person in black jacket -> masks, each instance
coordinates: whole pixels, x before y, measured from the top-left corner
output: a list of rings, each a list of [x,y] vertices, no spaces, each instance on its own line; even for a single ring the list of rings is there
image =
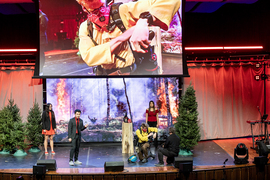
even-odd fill
[[[166,141],[163,148],[160,148],[158,151],[158,155],[159,163],[154,165],[157,166],[164,166],[163,157],[163,155],[167,156],[167,165],[169,165],[174,162],[174,157],[178,156],[179,151],[180,139],[175,133],[175,129],[174,127],[170,127],[169,129],[169,133],[170,135]]]
[[[48,136],[50,139],[51,153],[54,154],[55,154],[54,150],[54,146],[53,137],[56,132],[56,124],[54,111],[52,109],[52,104],[50,103],[49,102],[46,106],[45,110],[42,115],[42,134],[44,134],[44,143],[45,155],[48,155],[47,147],[48,143]]]
[[[87,128],[88,124],[87,123],[84,127],[83,122],[83,121],[84,120],[80,119],[81,111],[78,109],[76,109],[74,113],[75,113],[75,117],[71,119],[70,120],[68,126],[68,139],[70,143],[71,141],[72,147],[70,151],[70,158],[69,165],[74,166],[74,164],[79,165],[83,163],[78,160],[79,149],[81,140],[81,131],[82,131]],[[73,163],[73,156],[75,161]]]

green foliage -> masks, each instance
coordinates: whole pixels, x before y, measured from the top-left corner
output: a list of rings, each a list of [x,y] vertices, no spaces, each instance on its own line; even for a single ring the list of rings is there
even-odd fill
[[[19,113],[20,111],[16,104],[14,104],[14,100],[10,99],[12,100],[9,100],[9,104],[0,111],[0,125],[1,123],[0,130],[0,139],[1,149],[5,149],[8,151],[12,151],[17,148],[20,149],[25,149],[27,145],[26,145],[24,141],[25,139],[25,123],[22,122],[21,118]]]
[[[11,111],[6,107],[4,107],[0,112],[0,125],[1,123],[0,130],[0,141],[1,149],[3,149],[3,148],[9,151],[13,150],[13,147],[11,143],[10,142],[10,133],[13,129],[13,117]]]
[[[27,140],[29,140],[34,147],[37,147],[43,143],[43,137],[41,131],[42,133],[41,116],[42,112],[38,104],[35,99],[35,101],[33,107],[29,110],[27,118],[26,130],[26,134]]]
[[[175,125],[176,133],[180,138],[180,149],[188,150],[188,151],[196,145],[197,145],[200,139],[200,131],[198,123],[198,113],[197,109],[198,105],[196,101],[195,91],[193,87],[194,86],[189,85],[184,95],[181,97],[178,112],[179,110],[179,116],[175,119],[177,119],[177,123]]]
[[[13,99],[9,99],[8,101],[9,101],[8,105],[6,107],[11,111],[13,118],[12,117],[13,122],[19,121],[23,120],[22,119],[20,115],[20,110],[16,104],[15,103]]]

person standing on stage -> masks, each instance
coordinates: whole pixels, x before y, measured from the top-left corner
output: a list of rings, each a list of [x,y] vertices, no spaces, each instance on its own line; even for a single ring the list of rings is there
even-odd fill
[[[174,157],[178,156],[179,151],[180,139],[175,133],[175,129],[174,127],[170,127],[169,129],[169,133],[170,135],[166,141],[163,147],[158,150],[158,155],[159,163],[154,165],[157,166],[164,166],[163,157],[163,155],[167,156],[167,165],[171,165],[169,164],[174,163]]]
[[[83,122],[83,121],[84,120],[80,119],[81,111],[78,109],[76,109],[74,113],[75,113],[75,117],[71,119],[70,120],[68,126],[68,139],[70,143],[71,141],[72,147],[70,151],[70,158],[69,165],[74,166],[74,164],[79,165],[83,163],[78,160],[79,149],[81,140],[81,131],[82,131],[87,128],[88,124],[87,123],[84,127]],[[73,159],[74,157],[74,161],[73,163]]]
[[[138,138],[139,147],[139,151],[138,155],[140,160],[142,163],[146,163],[149,156],[148,155],[148,150],[150,146],[149,142],[148,142],[150,137],[153,137],[154,140],[156,137],[157,128],[151,127],[147,127],[149,126],[145,123],[142,123],[141,127],[140,128],[136,130],[136,134]]]
[[[42,134],[44,134],[44,143],[45,155],[48,155],[47,147],[48,143],[48,138],[50,138],[51,153],[54,154],[55,154],[54,150],[54,146],[53,137],[56,132],[56,124],[54,111],[52,109],[52,104],[50,103],[49,102],[46,106],[45,110],[42,115]]]
[[[159,112],[155,107],[155,105],[153,101],[150,101],[149,103],[149,107],[146,111],[146,122],[149,126],[150,127],[154,127],[158,128],[159,124],[159,120],[158,113]],[[158,143],[157,138],[155,138],[154,142],[156,149],[158,145]],[[158,135],[157,136],[158,138]]]

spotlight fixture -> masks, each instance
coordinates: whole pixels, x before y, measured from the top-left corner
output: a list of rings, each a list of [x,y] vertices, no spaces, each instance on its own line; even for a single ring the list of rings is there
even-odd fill
[[[237,164],[247,164],[249,162],[248,159],[249,155],[248,154],[248,149],[245,144],[241,143],[239,143],[234,150],[234,163]]]
[[[255,75],[254,78],[257,82],[258,81],[260,80],[260,75]]]
[[[256,68],[260,68],[260,63],[258,61],[255,65]]]

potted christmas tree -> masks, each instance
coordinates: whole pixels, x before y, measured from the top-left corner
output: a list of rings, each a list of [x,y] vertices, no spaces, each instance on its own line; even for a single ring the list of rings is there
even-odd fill
[[[10,133],[13,129],[13,117],[11,111],[6,107],[4,107],[0,112],[0,125],[1,123],[0,130],[0,150],[1,148],[0,154],[10,154],[10,151],[13,150],[13,147],[10,141]]]
[[[192,155],[191,149],[196,145],[197,145],[200,139],[200,131],[198,123],[198,113],[197,109],[198,105],[196,101],[195,91],[193,87],[194,86],[189,85],[189,86],[186,90],[184,95],[181,97],[178,112],[179,110],[179,115],[177,118],[177,123],[175,123],[175,127],[177,135],[180,137],[180,150],[179,155]]]
[[[11,152],[13,152],[14,150],[18,150],[12,155],[17,156],[24,156],[28,154],[24,151],[27,145],[24,141],[25,139],[25,132],[26,134],[25,127],[25,123],[22,122],[22,119],[20,115],[20,111],[16,104],[15,104],[13,99],[10,99],[8,105],[1,111],[5,111],[4,112],[0,118],[1,119],[1,123],[3,123],[5,129],[4,132],[4,136],[1,137],[2,140],[2,137],[5,143],[3,143],[3,150]],[[5,116],[7,117],[9,118],[5,118]]]
[[[30,152],[40,152],[40,150],[38,146],[42,144],[43,142],[43,137],[41,131],[42,133],[41,116],[42,112],[38,104],[35,99],[35,101],[33,107],[29,110],[27,118],[28,121],[26,125],[26,131],[27,129],[26,136],[28,141],[30,141],[30,145],[32,145],[32,146],[29,151]]]

